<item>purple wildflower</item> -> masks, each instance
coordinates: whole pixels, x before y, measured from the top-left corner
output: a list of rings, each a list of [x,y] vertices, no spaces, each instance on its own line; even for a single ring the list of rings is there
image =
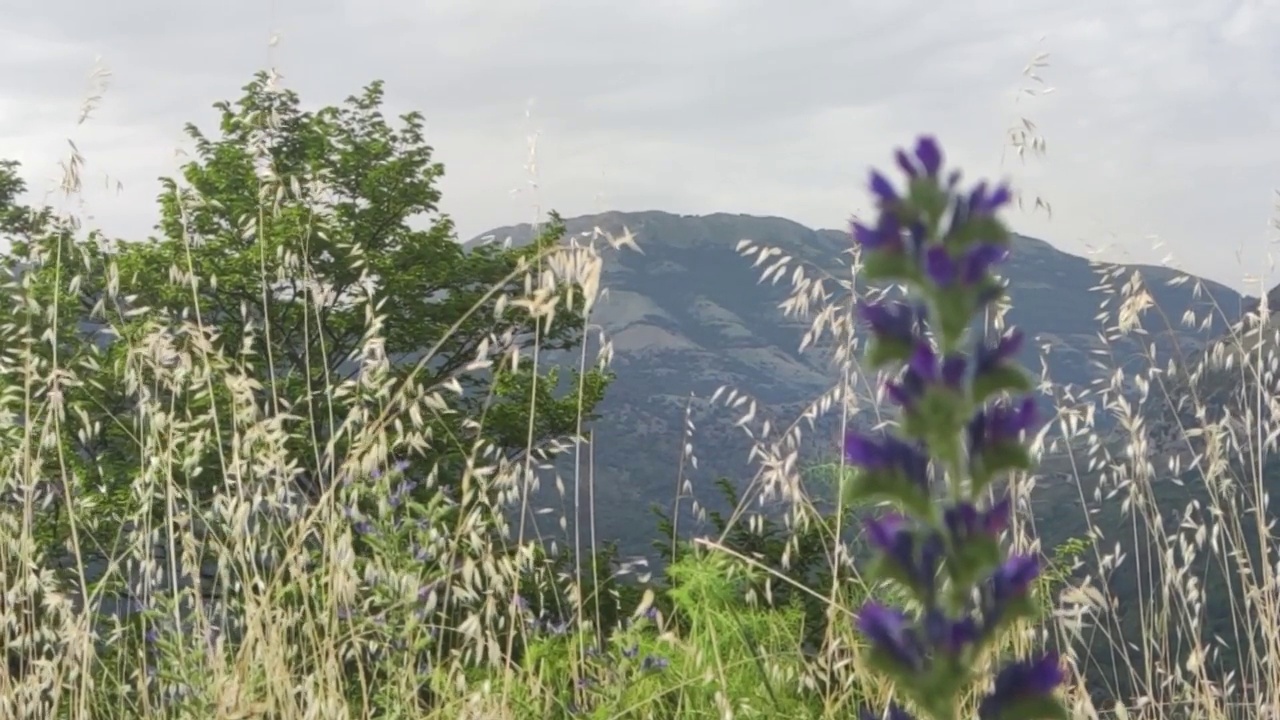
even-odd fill
[[[904,344],[914,343],[917,324],[923,315],[920,311],[904,303],[895,302],[885,303],[864,303],[859,306],[858,313],[862,320],[869,325],[873,333],[881,339]]]
[[[877,171],[872,171],[870,181],[870,187],[873,193],[878,198],[878,204],[883,207],[892,205],[898,202],[899,198],[891,183],[881,174]]]
[[[921,450],[918,445],[911,444],[891,435],[885,435],[879,440],[857,433],[850,433],[845,439],[845,457],[851,464],[872,472],[899,472],[919,488],[927,490],[929,482],[928,472],[929,458]]]
[[[852,233],[854,240],[866,251],[896,252],[903,250],[903,230],[897,218],[892,214],[886,213],[881,215],[877,224],[873,227],[868,227],[856,221],[852,223]]]
[[[1020,434],[1025,431],[1031,431],[1037,423],[1035,400],[1029,396],[1012,406],[1006,403],[998,403],[977,413],[969,423],[967,430],[971,453],[978,453],[988,447],[1017,441]]]
[[[1035,556],[1027,554],[1017,554],[1009,557],[993,574],[991,578],[991,586],[993,598],[997,603],[1002,603],[1010,599],[1024,596],[1027,592],[1031,583],[1036,579],[1039,574],[1040,568],[1039,561]]]
[[[935,589],[937,572],[943,553],[942,540],[934,532],[923,538],[909,526],[905,518],[895,513],[889,513],[880,518],[867,521],[866,528],[871,543],[915,585],[931,596]]]
[[[1004,710],[1011,704],[1021,700],[1040,699],[1050,696],[1064,680],[1064,673],[1057,654],[1050,651],[1038,660],[1016,662],[1005,667],[997,674],[992,693],[984,698],[979,707],[979,719],[984,720],[993,720],[1001,717]]]
[[[985,512],[978,509],[973,503],[962,502],[944,511],[944,522],[954,541],[958,543],[966,539],[980,535],[994,537],[1007,528],[1011,509],[1010,498],[1006,496]]]
[[[980,633],[977,623],[971,617],[963,617],[956,619],[948,618],[941,610],[934,609],[925,614],[923,625],[928,644],[932,647],[954,657],[979,639]]]
[[[1013,198],[1007,185],[998,185],[994,191],[989,191],[987,183],[983,181],[978,183],[968,198],[968,212],[970,217],[991,216]]]
[[[936,140],[931,137],[925,136],[918,139],[913,157],[908,156],[905,151],[899,149],[895,154],[895,158],[900,168],[913,180],[923,176],[935,178],[940,171],[943,161],[942,152]]]
[[[943,246],[936,246],[930,248],[925,255],[924,268],[927,277],[936,285],[943,288],[952,286],[958,278],[960,269],[958,264],[953,257],[950,250]]]
[[[987,344],[977,349],[975,360],[975,371],[979,376],[991,372],[1003,364],[1013,359],[1021,350],[1024,343],[1024,335],[1020,330],[1014,329],[999,338],[994,344]]]
[[[862,607],[857,619],[859,631],[869,639],[873,646],[906,668],[912,670],[920,670],[924,665],[920,645],[913,632],[907,625],[907,618],[902,612],[874,602],[868,602]]]

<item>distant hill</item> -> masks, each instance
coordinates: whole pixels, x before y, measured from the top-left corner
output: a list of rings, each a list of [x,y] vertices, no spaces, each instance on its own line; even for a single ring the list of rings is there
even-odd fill
[[[782,218],[724,214],[691,216],[652,211],[605,213],[566,220],[569,236],[600,230],[617,234],[629,228],[642,252],[606,249],[603,285],[609,292],[592,318],[614,342],[616,382],[609,388],[595,427],[594,476],[597,525],[601,538],[621,540],[625,551],[644,552],[655,525],[648,508],[655,502],[668,507],[675,495],[686,404],[693,398],[694,448],[699,461],[697,470],[689,470],[701,501],[715,500],[709,483],[720,475],[745,483],[754,473],[747,461],[752,441],[732,423],[738,414],[705,402],[724,384],[747,392],[760,403],[760,415],[783,423],[794,421],[806,405],[838,380],[823,347],[797,352],[808,323],[785,317],[778,304],[787,297],[789,283],[758,284],[760,269],[734,251],[740,239],[775,247],[802,262],[844,278],[849,272],[841,263],[851,241],[844,230],[815,230]],[[1038,371],[1042,352],[1053,383],[1083,386],[1136,359],[1139,345],[1123,339],[1109,349],[1101,338],[1099,274],[1089,260],[1057,250],[1045,241],[1017,236],[1011,261],[1001,269],[1012,285],[1013,308],[1008,317],[1032,337],[1022,359]],[[1136,270],[1171,329],[1155,316],[1145,318],[1150,333],[1140,341],[1154,344],[1160,357],[1201,351],[1241,314],[1247,300],[1226,286],[1195,278],[1171,286],[1180,273],[1160,266],[1118,267],[1122,283]],[[808,432],[815,441],[802,459],[806,462],[829,460],[836,451],[837,425]],[[527,243],[535,236],[531,225],[497,228],[468,242]],[[1189,311],[1214,320],[1205,327],[1182,327],[1179,320]]]

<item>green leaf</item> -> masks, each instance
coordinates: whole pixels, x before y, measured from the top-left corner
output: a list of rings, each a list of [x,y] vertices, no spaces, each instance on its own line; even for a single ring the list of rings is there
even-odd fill
[[[1019,366],[1013,365],[1002,365],[980,375],[974,377],[972,389],[974,404],[980,404],[1001,392],[1022,393],[1031,391],[1033,387],[1031,380],[1027,372]]]

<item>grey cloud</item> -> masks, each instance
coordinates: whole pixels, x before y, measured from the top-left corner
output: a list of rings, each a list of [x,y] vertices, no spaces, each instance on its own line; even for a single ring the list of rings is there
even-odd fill
[[[1104,0],[853,3],[834,0],[664,0],[641,4],[580,0],[405,3],[401,0],[242,0],[196,4],[135,0],[11,4],[7,32],[25,39],[0,50],[0,69],[10,79],[0,100],[0,153],[51,165],[71,127],[51,119],[73,113],[92,55],[100,52],[115,71],[114,84],[94,122],[76,130],[93,167],[125,178],[127,193],[90,197],[101,222],[123,233],[145,232],[152,219],[155,175],[172,171],[184,121],[212,124],[211,102],[235,98],[241,85],[268,61],[265,39],[273,28],[283,32],[274,60],[306,103],[335,103],[375,78],[386,79],[391,110],[423,110],[440,158],[446,163],[445,204],[464,236],[529,218],[535,205],[573,214],[609,208],[752,212],[789,216],[812,225],[836,226],[865,203],[865,171],[918,131],[936,131],[953,158],[976,174],[1012,173],[1021,186],[1054,202],[1055,218],[1016,217],[1017,227],[1073,250],[1114,239],[1135,259],[1153,260],[1171,249],[1180,264],[1237,286],[1242,268],[1218,247],[1243,245],[1255,265],[1267,249],[1265,226],[1280,165],[1280,88],[1270,79],[1280,62],[1280,8],[1276,1]],[[1037,121],[1051,145],[1044,165],[1000,164],[1002,133],[1023,114]],[[1054,64],[1043,72],[1058,93],[1011,105],[1019,71],[1043,35]],[[537,194],[528,185],[526,136],[538,135]],[[1147,235],[1160,235],[1169,250],[1151,252]]]

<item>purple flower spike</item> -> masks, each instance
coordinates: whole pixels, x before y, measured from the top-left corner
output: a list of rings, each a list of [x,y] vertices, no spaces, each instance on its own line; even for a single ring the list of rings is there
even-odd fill
[[[979,719],[984,720],[993,720],[1000,717],[1005,709],[1011,704],[1020,700],[1039,699],[1049,697],[1064,680],[1064,673],[1057,653],[1049,652],[1038,660],[1016,662],[1005,667],[997,675],[992,693],[982,700],[979,709]]]
[[[877,198],[881,206],[890,205],[895,204],[899,199],[897,194],[889,181],[877,171],[871,171],[870,187],[873,193]]]
[[[931,177],[936,177],[942,166],[942,152],[936,140],[928,136],[923,136],[918,139],[915,150],[915,154],[923,167],[925,174]]]
[[[946,248],[941,246],[934,246],[927,251],[925,259],[925,271],[928,277],[932,282],[941,287],[949,287],[957,280],[960,270],[959,266]]]
[[[858,615],[857,621],[859,630],[868,638],[874,647],[884,652],[906,667],[912,669],[918,669],[923,663],[918,642],[907,625],[907,619],[904,613],[873,602],[867,602]]]

